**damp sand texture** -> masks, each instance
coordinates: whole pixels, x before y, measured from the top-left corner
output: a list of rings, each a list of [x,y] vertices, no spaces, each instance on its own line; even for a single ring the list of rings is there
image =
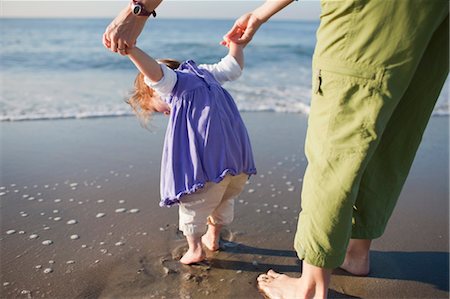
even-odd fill
[[[134,117],[2,123],[2,145],[0,194],[1,214],[0,248],[1,256],[1,298],[260,298],[255,282],[257,275],[271,269],[298,276],[301,265],[292,247],[300,205],[300,194],[306,161],[303,150],[307,118],[299,114],[261,112],[241,114],[248,128],[259,173],[251,178],[235,206],[235,221],[223,231],[220,252],[207,254],[208,263],[196,266],[184,266],[177,262],[187,247],[185,239],[177,228],[177,208],[159,208],[159,165],[166,119],[161,116],[154,117],[152,132],[142,129]],[[403,192],[385,235],[373,243],[371,274],[366,278],[354,277],[338,271],[333,274],[330,294],[331,298],[411,298],[448,298],[448,117],[433,117]]]

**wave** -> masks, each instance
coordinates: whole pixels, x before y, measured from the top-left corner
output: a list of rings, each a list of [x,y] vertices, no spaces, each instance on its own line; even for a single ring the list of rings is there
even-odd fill
[[[0,116],[0,122],[38,121],[53,120],[78,119],[110,118],[113,117],[129,117],[134,115],[131,111],[125,110],[118,110],[116,111],[104,111],[82,112],[42,113],[19,114],[3,115]],[[271,105],[267,104],[256,105],[239,105],[239,112],[254,113],[262,112],[285,113],[296,113],[305,115],[309,115],[310,111],[310,106],[301,102],[288,105],[275,104]],[[450,110],[446,107],[437,107],[433,113],[433,117],[445,117],[450,116]]]
[[[135,115],[131,112],[118,111],[114,112],[106,112],[108,113],[100,112],[94,112],[88,113],[84,112],[69,114],[71,113],[51,114],[39,114],[17,115],[4,115],[0,116],[0,121],[3,122],[29,121],[46,120],[53,120],[76,119],[84,119],[103,118],[116,117],[131,116]]]

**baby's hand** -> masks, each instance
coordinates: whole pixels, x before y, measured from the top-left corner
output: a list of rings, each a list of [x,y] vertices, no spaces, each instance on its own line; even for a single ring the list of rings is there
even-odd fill
[[[232,44],[236,46],[241,46],[242,48],[246,46],[243,44],[238,44],[233,41],[236,40],[240,38],[243,34],[244,32],[242,29],[238,28],[233,32],[225,38],[222,42],[221,40],[221,45],[226,46],[224,47],[230,48],[231,43]]]

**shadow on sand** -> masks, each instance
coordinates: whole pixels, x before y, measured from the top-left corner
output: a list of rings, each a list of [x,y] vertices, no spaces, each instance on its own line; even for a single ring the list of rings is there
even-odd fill
[[[449,292],[449,252],[409,252],[371,251],[371,272],[368,277],[414,281],[432,285],[440,290]]]
[[[371,272],[367,278],[376,278],[391,279],[413,281],[432,285],[437,289],[448,292],[449,290],[449,252],[395,252],[371,251]],[[252,263],[240,261],[214,259],[210,262],[213,268],[247,271],[254,272],[266,272],[269,268],[282,273],[294,272],[295,273],[301,272],[301,262],[297,258],[296,252],[292,250],[278,250],[253,247],[233,242],[225,242],[223,246],[224,251],[228,253],[239,254],[248,254],[264,256],[293,258],[292,263],[285,265],[266,263]],[[332,274],[340,275],[353,276],[342,270],[336,270]],[[329,297],[347,296],[346,298],[353,298],[333,291]]]

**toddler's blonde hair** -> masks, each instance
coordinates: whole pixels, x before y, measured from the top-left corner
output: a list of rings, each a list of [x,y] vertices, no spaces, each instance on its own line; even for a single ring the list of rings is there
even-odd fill
[[[134,82],[134,89],[126,103],[130,105],[136,115],[141,123],[145,126],[148,122],[151,117],[152,113],[156,112],[156,106],[155,102],[158,97],[157,93],[145,83],[143,74],[139,72]],[[158,62],[162,63],[172,69],[176,69],[182,64],[178,61],[173,59],[159,59]]]

